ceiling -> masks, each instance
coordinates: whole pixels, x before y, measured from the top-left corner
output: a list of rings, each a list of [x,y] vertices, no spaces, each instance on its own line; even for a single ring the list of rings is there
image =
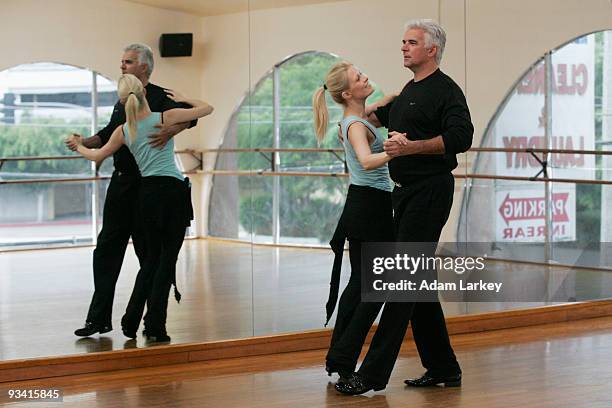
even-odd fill
[[[126,0],[130,2],[142,4],[154,7],[204,16],[211,16],[241,12],[252,10],[256,10],[276,8],[298,6],[311,4],[328,3],[346,0]]]

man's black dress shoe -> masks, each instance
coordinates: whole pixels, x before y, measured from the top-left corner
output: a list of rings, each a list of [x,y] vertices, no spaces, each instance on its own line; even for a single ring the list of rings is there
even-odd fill
[[[378,391],[385,389],[387,387],[384,385],[378,385],[371,383],[359,374],[355,373],[345,382],[339,382],[335,385],[335,389],[339,392],[343,394],[350,395],[356,395],[363,394],[371,390]]]
[[[169,342],[171,341],[171,337],[167,335],[166,331],[164,330],[159,332],[146,330],[143,330],[143,334],[146,338],[148,342],[155,343],[164,343]]]
[[[100,333],[101,334],[106,333],[112,330],[112,326],[109,324],[105,325],[101,325],[91,322],[86,322],[84,327],[79,329],[75,330],[74,335],[82,337],[88,337],[96,333]]]
[[[135,339],[137,336],[137,325],[136,328],[132,328],[128,327],[130,326],[125,315],[124,315],[121,320],[121,326],[123,334],[127,337],[131,339]]]
[[[405,384],[410,386],[417,387],[424,387],[435,386],[443,383],[447,387],[457,387],[461,386],[461,374],[451,375],[453,376],[435,377],[431,377],[425,373],[422,377],[415,379],[408,379],[404,381]]]
[[[137,334],[135,330],[132,330],[122,326],[122,331],[125,336],[132,340],[137,338]]]

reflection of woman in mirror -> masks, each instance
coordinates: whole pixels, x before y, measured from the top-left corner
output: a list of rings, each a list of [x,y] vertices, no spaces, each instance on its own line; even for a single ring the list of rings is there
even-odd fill
[[[192,215],[189,180],[182,175],[175,162],[173,139],[160,149],[149,145],[148,135],[155,132],[155,125],[159,123],[171,124],[187,122],[210,114],[213,108],[206,103],[198,100],[187,99],[175,92],[167,91],[170,98],[177,102],[185,102],[193,107],[188,109],[173,109],[160,113],[151,112],[145,96],[146,91],[138,78],[130,74],[120,76],[118,83],[118,92],[121,103],[125,104],[127,123],[116,128],[107,144],[98,150],[89,149],[80,144],[76,150],[89,160],[99,161],[111,155],[123,145],[127,145],[136,160],[142,177],[138,204],[142,222],[146,247],[145,260],[137,276],[134,288],[125,314],[122,319],[122,331],[128,337],[135,338],[146,303],[147,313],[144,319],[145,335],[150,341],[167,342],[171,340],[166,331],[167,304],[171,285],[175,284],[175,296],[180,299],[175,280],[175,265],[184,237],[186,228],[190,223]]]
[[[390,101],[392,97],[386,97],[375,105],[365,106],[365,101],[374,91],[366,75],[348,62],[338,62],[328,72],[324,85],[313,94],[314,123],[318,142],[322,141],[326,135],[328,122],[328,111],[325,98],[326,90],[331,95],[332,99],[343,107],[343,115],[339,131],[344,148],[350,183],[343,212],[331,242],[335,255],[329,299],[327,305],[327,322],[332,315],[338,295],[344,241],[348,238],[351,273],[349,281],[340,298],[338,312],[329,350],[326,359],[326,369],[329,375],[336,372],[341,376],[335,388],[342,393],[351,393],[351,380],[360,374],[354,373],[359,355],[367,334],[383,304],[361,302],[361,248],[363,242],[394,242],[391,196],[392,186],[387,165],[391,158],[383,151],[383,139],[374,125],[367,120],[369,111]],[[376,353],[380,340],[376,335],[370,347],[369,353]],[[383,389],[387,385],[367,378],[373,389]]]

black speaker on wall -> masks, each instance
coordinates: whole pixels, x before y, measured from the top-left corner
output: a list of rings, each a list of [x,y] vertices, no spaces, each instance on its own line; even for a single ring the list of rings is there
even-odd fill
[[[161,57],[184,57],[192,55],[193,35],[192,33],[165,33],[160,36],[159,47]]]

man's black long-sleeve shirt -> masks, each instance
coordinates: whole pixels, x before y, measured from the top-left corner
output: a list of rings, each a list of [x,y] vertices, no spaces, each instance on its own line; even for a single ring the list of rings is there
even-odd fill
[[[190,108],[190,105],[183,103],[177,103],[168,97],[163,88],[149,82],[145,87],[146,91],[146,98],[152,112],[163,112],[170,109],[179,108]],[[124,144],[113,156],[115,169],[120,172],[127,175],[135,175],[139,174],[139,169],[133,156],[127,147]],[[124,106],[118,101],[115,105],[109,123],[96,134],[101,138],[102,145],[107,143],[115,129],[126,122],[126,118]],[[197,120],[190,123],[190,128],[197,124]]]
[[[411,81],[407,83],[400,94],[392,102],[377,109],[375,113],[381,124],[390,131],[395,131],[406,134],[409,140],[426,140],[441,135],[445,146],[445,153],[438,155],[429,154],[400,156],[392,159],[389,163],[390,177],[395,181],[401,183],[412,176],[441,174],[451,172],[457,165],[456,154],[467,151],[471,147],[473,134],[473,127],[465,97],[459,86],[449,77],[438,69],[427,77],[417,82]]]

